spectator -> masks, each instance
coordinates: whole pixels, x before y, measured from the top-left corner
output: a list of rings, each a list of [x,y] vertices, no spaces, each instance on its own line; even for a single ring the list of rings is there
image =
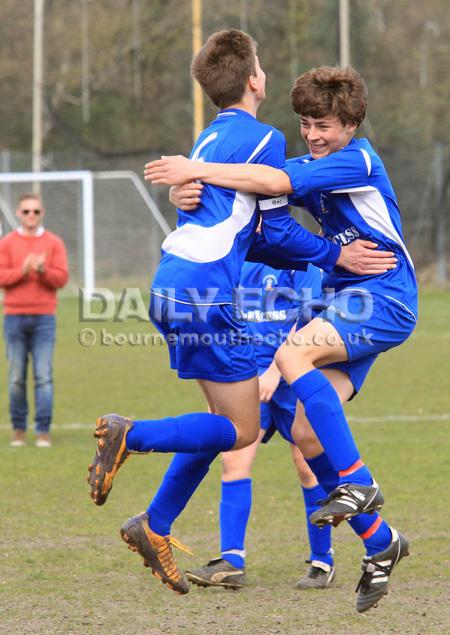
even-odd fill
[[[55,339],[56,290],[66,284],[68,277],[67,256],[63,241],[56,235],[44,229],[42,222],[45,212],[41,198],[34,194],[25,194],[20,197],[16,213],[20,224],[17,230],[0,239],[0,285],[4,290],[4,335],[9,366],[9,408],[13,431],[11,446],[18,447],[26,444],[28,408],[26,385],[28,358],[32,356],[35,396],[36,447],[51,447],[50,429],[53,401],[52,359]]]

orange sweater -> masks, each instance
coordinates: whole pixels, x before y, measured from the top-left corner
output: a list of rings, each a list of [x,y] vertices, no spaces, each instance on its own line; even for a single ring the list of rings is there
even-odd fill
[[[51,314],[55,313],[57,301],[56,294],[56,289],[63,287],[68,280],[68,270],[66,249],[62,240],[54,234],[46,230],[39,236],[25,236],[16,231],[11,232],[0,240],[0,287],[5,288],[4,301],[4,314]],[[30,253],[39,254],[46,253],[45,267],[42,273],[32,270],[24,275],[22,267],[24,259]]]

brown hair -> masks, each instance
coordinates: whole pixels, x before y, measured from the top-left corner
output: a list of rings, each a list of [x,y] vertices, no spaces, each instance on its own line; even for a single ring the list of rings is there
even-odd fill
[[[215,105],[220,108],[228,107],[242,99],[249,77],[256,74],[255,63],[256,43],[248,34],[236,29],[230,29],[217,32],[211,35],[202,48],[192,61],[191,72],[204,91]]]
[[[41,197],[37,194],[31,194],[27,192],[25,194],[21,194],[23,195],[19,198],[19,203],[23,202],[21,201],[25,201],[29,198],[34,199],[32,200],[41,202]]]
[[[41,203],[42,201],[41,197],[38,195],[34,193],[25,193],[21,195],[18,201],[18,203],[19,205],[22,201],[30,199],[35,200]]]
[[[343,125],[350,123],[359,126],[364,119],[367,106],[367,87],[361,75],[351,67],[336,67],[322,66],[311,70],[303,74],[296,79],[290,94],[292,107],[297,114],[305,116],[310,116],[317,119],[331,114],[339,118]]]

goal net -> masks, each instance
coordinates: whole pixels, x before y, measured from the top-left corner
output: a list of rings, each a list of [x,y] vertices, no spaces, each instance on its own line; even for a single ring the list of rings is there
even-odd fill
[[[70,283],[67,288],[73,292],[82,286],[88,294],[96,287],[104,287],[117,291],[129,286],[147,289],[160,258],[160,246],[170,229],[150,193],[135,172],[120,172],[61,171],[57,172],[22,173],[0,173],[0,216],[3,235],[17,226],[15,211],[19,197],[23,194],[39,189],[46,211],[44,226],[62,238],[67,248],[70,273]]]

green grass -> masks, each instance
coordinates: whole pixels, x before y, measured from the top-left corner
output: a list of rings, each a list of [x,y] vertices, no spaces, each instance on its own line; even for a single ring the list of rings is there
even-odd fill
[[[450,633],[450,533],[448,529],[448,504],[450,473],[450,419],[436,420],[436,415],[450,413],[449,294],[427,291],[421,298],[421,322],[409,343],[379,358],[361,395],[347,408],[363,455],[381,484],[387,501],[383,516],[411,539],[411,557],[402,562],[392,579],[391,590],[378,609],[360,617],[354,610],[354,588],[358,579],[362,548],[346,525],[335,532],[337,579],[332,591],[302,593],[291,588],[305,568],[303,560],[308,554],[300,493],[286,444],[278,437],[260,451],[254,468],[254,504],[247,539],[249,588],[241,592],[194,589],[185,597],[177,597],[155,580],[121,541],[117,531],[124,519],[146,508],[170,456],[133,456],[119,476],[105,508],[96,508],[89,498],[85,475],[96,446],[87,426],[102,412],[116,411],[136,417],[156,417],[204,408],[202,398],[193,382],[180,382],[167,368],[167,353],[163,347],[120,345],[82,347],[77,340],[81,328],[92,328],[95,332],[147,334],[149,325],[140,322],[79,324],[77,302],[64,298],[59,306],[58,341],[55,362],[56,397],[53,449],[10,449],[6,392],[6,362],[0,354],[0,484],[1,531],[0,536],[0,633],[196,633],[315,634],[390,633],[435,635]],[[176,536],[195,550],[194,558],[181,553],[177,559],[182,567],[201,564],[218,553],[218,501],[220,482],[219,465],[215,465],[173,530]],[[417,416],[419,420],[403,420],[403,415]]]

